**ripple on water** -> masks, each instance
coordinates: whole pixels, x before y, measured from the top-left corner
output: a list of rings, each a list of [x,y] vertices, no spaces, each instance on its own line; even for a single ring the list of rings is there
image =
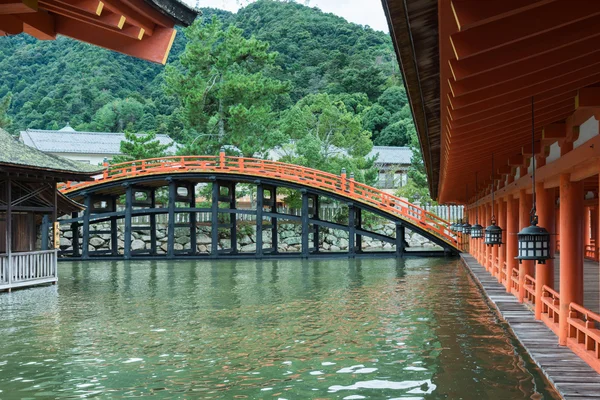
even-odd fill
[[[326,398],[347,399],[384,398],[421,399],[428,395],[438,398],[496,398],[500,399],[555,398],[536,370],[524,361],[462,267],[456,261],[428,259],[398,260],[372,260],[177,262],[60,263],[59,285],[0,294],[0,393],[19,393],[23,397],[151,396],[180,397],[183,393],[206,398]]]

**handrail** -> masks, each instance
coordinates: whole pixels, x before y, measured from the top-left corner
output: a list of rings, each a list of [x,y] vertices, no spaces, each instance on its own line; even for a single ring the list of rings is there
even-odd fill
[[[535,304],[536,300],[536,290],[535,286],[536,284],[536,280],[532,277],[526,273],[525,278],[524,286],[525,292],[525,299],[532,304]]]
[[[59,186],[59,190],[64,194],[72,193],[83,188],[141,175],[155,175],[176,172],[180,173],[196,172],[232,173],[246,175],[266,177],[298,183],[345,196],[372,206],[409,221],[457,248],[458,242],[449,229],[449,222],[432,213],[421,208],[401,198],[349,178],[310,168],[281,162],[261,159],[220,155],[218,156],[173,156],[131,161],[107,166],[102,173],[94,177],[94,181],[74,182],[68,182]]]
[[[519,273],[518,269],[514,268],[513,268],[511,272],[511,290],[514,294],[519,292]]]
[[[567,343],[570,348],[580,356],[597,371],[600,371],[600,331],[597,327],[600,322],[600,315],[593,312],[573,302],[569,304],[569,315],[567,319],[568,327]]]
[[[541,318],[544,323],[556,333],[558,331],[558,327],[560,316],[560,294],[546,285],[542,285],[542,296],[541,300],[542,304],[542,313]]]
[[[585,257],[590,259],[597,260],[597,252],[595,244],[585,245]]]

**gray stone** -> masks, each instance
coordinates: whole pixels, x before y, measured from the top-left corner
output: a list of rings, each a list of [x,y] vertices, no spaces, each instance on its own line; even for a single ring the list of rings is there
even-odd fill
[[[241,238],[238,239],[238,243],[243,246],[246,245],[253,243],[253,242],[252,238],[248,235],[242,235]]]
[[[160,249],[164,251],[165,252],[167,252],[168,248],[168,246],[166,242],[164,243],[162,243],[160,247]]]
[[[72,241],[66,238],[62,237],[59,240],[59,244],[61,247],[66,246],[70,246],[72,245]]]
[[[199,245],[197,246],[198,252],[203,253],[209,253],[209,251],[207,247],[208,246],[203,245]]]
[[[348,240],[344,238],[340,238],[337,244],[341,249],[347,249],[349,244]]]
[[[175,243],[184,244],[191,242],[189,236],[180,236],[175,238]]]
[[[98,247],[102,246],[105,242],[104,240],[96,236],[90,239],[89,244],[93,246],[94,247]]]
[[[332,245],[330,248],[331,251],[339,251],[341,250],[338,246]]]
[[[210,244],[212,240],[211,241],[211,237],[205,234],[199,234],[197,237],[197,243],[207,245],[205,244]]]
[[[131,250],[140,250],[145,249],[145,242],[139,239],[136,239],[131,242]]]
[[[296,245],[301,244],[301,237],[295,236],[293,237],[289,237],[282,240],[282,242],[288,245]]]
[[[255,243],[251,243],[241,247],[240,250],[242,252],[255,252],[256,250],[256,245]]]
[[[182,244],[176,243],[174,245],[174,250],[183,250],[184,248],[184,246]]]
[[[71,230],[61,231],[63,237],[68,238],[72,238],[73,236],[73,232]]]
[[[141,240],[145,241],[146,242],[150,242],[151,240],[151,236],[149,235],[143,235],[142,237],[141,235]]]

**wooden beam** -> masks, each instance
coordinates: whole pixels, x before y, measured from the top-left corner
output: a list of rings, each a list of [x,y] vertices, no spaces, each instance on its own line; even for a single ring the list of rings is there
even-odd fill
[[[115,13],[119,13],[125,16],[130,23],[144,29],[146,35],[152,36],[156,23],[141,12],[139,7],[133,7],[121,0],[102,0],[106,8]],[[172,21],[170,27],[174,27]]]
[[[14,16],[10,15],[0,15],[0,30],[4,32],[9,35],[15,35],[19,34],[23,32],[23,22],[19,19]]]
[[[512,175],[513,173],[513,167],[512,167],[509,165],[504,165],[500,167],[499,167],[497,171],[499,175],[503,176],[506,175]]]
[[[455,0],[450,3],[457,25],[459,31],[463,31],[523,12],[530,9],[538,7],[556,0],[545,0],[539,1],[517,0],[487,1],[474,0]]]
[[[548,143],[552,143],[558,140],[566,137],[566,123],[554,123],[548,125],[543,128],[542,133],[542,141]]]
[[[0,15],[16,14],[29,13],[34,13],[38,11],[38,4],[37,0],[0,0]]]
[[[89,13],[97,15],[101,15],[104,8],[104,2],[97,0],[71,0],[70,3],[73,6]]]
[[[539,155],[537,154],[542,154],[543,150],[544,152],[545,146],[539,141],[535,141],[534,144],[534,154]],[[532,148],[530,144],[521,147],[521,154],[529,158],[532,156]]]
[[[600,14],[600,2],[588,0],[578,2],[576,6],[563,1],[551,2],[542,6],[519,13],[510,17],[498,20],[452,35],[450,39],[457,60],[479,54],[536,36],[542,41],[549,40],[542,34],[570,25],[574,25],[583,20],[589,19]]]
[[[527,60],[549,52],[566,51],[570,47],[584,41],[589,41],[600,36],[600,32],[597,28],[600,23],[600,17],[596,17],[582,21],[578,24],[566,26],[555,31],[543,38],[534,37],[522,40],[509,46],[505,46],[479,55],[460,60],[452,59],[448,61],[455,81],[488,71],[495,70],[507,65],[514,64],[521,60]],[[596,44],[590,48],[596,48]]]
[[[590,107],[593,108],[600,107],[600,87],[587,87],[579,89],[578,93],[575,99],[575,107],[578,108]]]
[[[15,17],[19,18],[23,23],[23,31],[28,34],[40,40],[52,40],[56,39],[56,33],[54,23],[54,17],[43,10],[41,10],[37,13],[31,14],[20,14]]]
[[[56,29],[57,33],[79,40],[112,50],[157,63],[165,64],[170,50],[176,34],[175,28],[157,28],[152,36],[146,36],[141,40],[122,35],[118,33],[107,30],[100,30],[100,28],[93,26],[87,26],[79,21],[60,17],[56,22]]]
[[[590,54],[583,54],[579,57],[555,65],[547,64],[546,67],[529,73],[522,71],[511,71],[512,75],[501,75],[496,69],[495,73],[490,73],[459,81],[447,80],[453,94],[457,98],[468,95],[469,97],[481,98],[483,93],[491,97],[540,83],[550,81],[557,78],[565,76],[578,74],[581,76],[586,74],[588,67],[600,64],[600,49],[596,44],[595,49],[596,51]],[[477,79],[485,76],[489,80]],[[587,72],[589,74],[593,74],[593,72]]]

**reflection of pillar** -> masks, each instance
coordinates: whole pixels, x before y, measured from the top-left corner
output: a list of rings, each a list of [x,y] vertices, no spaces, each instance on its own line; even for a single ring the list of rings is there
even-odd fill
[[[503,278],[503,271],[507,272],[506,271],[504,266],[506,254],[506,236],[505,207],[503,199],[499,199],[497,205],[498,209],[497,222],[498,226],[502,229],[502,244],[497,248],[498,256],[499,272],[498,277],[498,281],[502,284],[504,283]]]
[[[544,184],[540,182],[536,184],[536,203],[539,220],[539,226],[546,228],[552,234],[554,233],[555,219],[555,188],[544,189]],[[537,264],[535,273],[536,279],[536,287],[535,316],[537,320],[541,319],[542,305],[541,299],[543,294],[542,287],[545,285],[553,289],[554,285],[554,259],[548,259],[545,264]],[[554,255],[554,244],[552,240],[550,242],[550,255]]]
[[[572,301],[582,304],[582,300],[583,266],[582,248],[583,192],[583,182],[571,182],[569,174],[560,174],[560,204],[561,208],[560,219],[560,230],[562,234],[560,244],[560,305],[559,328],[559,344],[566,345],[568,330],[569,305]]]
[[[517,233],[519,230],[518,200],[514,199],[512,195],[507,196],[506,219],[506,250],[507,272],[507,280],[505,284],[507,292],[511,292],[511,278],[513,269],[517,267],[518,264],[515,258],[517,255]]]
[[[531,220],[532,196],[527,194],[525,189],[521,189],[519,195],[519,231],[524,228],[530,226]],[[525,295],[525,275],[535,276],[535,263],[531,260],[522,260],[519,265],[519,287],[518,300],[522,303]]]

